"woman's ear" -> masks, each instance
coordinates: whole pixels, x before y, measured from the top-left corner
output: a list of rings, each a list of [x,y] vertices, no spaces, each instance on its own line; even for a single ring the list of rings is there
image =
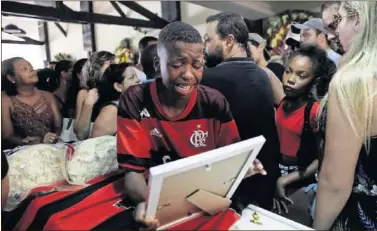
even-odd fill
[[[9,81],[14,84],[15,82],[15,78],[12,76],[8,74],[7,77],[8,81]]]
[[[158,56],[155,56],[153,59],[153,63],[154,69],[156,72],[160,72],[160,62]]]
[[[119,92],[123,92],[123,88],[120,83],[115,82],[113,85],[114,89]]]

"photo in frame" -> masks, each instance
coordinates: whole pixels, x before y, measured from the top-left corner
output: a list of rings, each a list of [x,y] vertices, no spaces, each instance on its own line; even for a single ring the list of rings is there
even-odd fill
[[[199,216],[205,211],[211,215],[229,207],[231,198],[234,193],[260,151],[266,140],[262,135],[251,139],[206,152],[201,154],[171,162],[151,168],[149,177],[146,218],[156,217],[159,221],[161,230]]]

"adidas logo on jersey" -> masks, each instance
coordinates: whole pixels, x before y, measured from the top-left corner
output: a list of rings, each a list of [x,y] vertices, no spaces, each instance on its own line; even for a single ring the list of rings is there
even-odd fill
[[[153,136],[162,137],[162,134],[157,130],[159,129],[155,128],[150,131],[150,135]]]
[[[140,113],[141,120],[142,119],[146,117],[151,117],[149,113],[145,107]]]

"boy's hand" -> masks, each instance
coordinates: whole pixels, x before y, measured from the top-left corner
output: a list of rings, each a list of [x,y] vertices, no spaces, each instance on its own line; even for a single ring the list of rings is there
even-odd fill
[[[263,166],[261,162],[257,159],[255,159],[253,163],[253,166],[251,167],[250,168],[246,174],[244,178],[244,179],[254,175],[256,174],[267,175],[267,172],[265,171]]]
[[[142,202],[137,205],[135,210],[134,215],[135,220],[143,226],[145,227],[140,229],[144,230],[156,230],[159,226],[159,221],[155,218],[147,219],[145,218],[146,214],[146,203],[144,202]]]

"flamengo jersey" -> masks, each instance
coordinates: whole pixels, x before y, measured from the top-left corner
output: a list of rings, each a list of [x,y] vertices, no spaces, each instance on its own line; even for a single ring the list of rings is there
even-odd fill
[[[198,154],[240,141],[237,128],[230,111],[229,106],[224,96],[216,90],[200,85],[194,91],[191,96],[188,104],[180,116],[174,119],[168,119],[163,110],[157,92],[157,87],[162,85],[162,79],[156,79],[155,81],[130,87],[125,93],[123,93],[119,102],[117,125],[117,158],[120,166],[128,170],[146,174],[149,168],[155,166],[182,158]]]

